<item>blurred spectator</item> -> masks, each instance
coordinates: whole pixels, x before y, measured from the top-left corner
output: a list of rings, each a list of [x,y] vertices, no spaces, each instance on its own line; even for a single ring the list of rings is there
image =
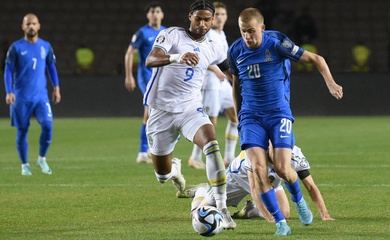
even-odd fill
[[[309,43],[313,45],[313,41],[317,38],[317,29],[314,18],[310,15],[310,11],[309,7],[303,7],[299,16],[296,17],[294,21],[294,27],[295,43],[300,46],[301,45]]]
[[[85,73],[89,74],[93,73],[94,56],[94,52],[89,48],[87,48],[85,44],[81,44],[79,48],[77,49],[75,53],[76,61],[77,67],[76,65],[75,73],[80,74]]]
[[[370,64],[369,62],[371,54],[371,50],[362,42],[358,42],[352,49],[352,54],[354,63],[353,64],[351,68],[352,71],[357,72],[369,72],[370,70]]]

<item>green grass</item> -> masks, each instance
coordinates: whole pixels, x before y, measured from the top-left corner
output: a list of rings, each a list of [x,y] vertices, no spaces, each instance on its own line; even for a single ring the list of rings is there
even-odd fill
[[[50,176],[42,174],[35,164],[38,153],[39,126],[33,119],[29,133],[29,157],[33,172],[33,176],[21,176],[20,165],[15,146],[15,129],[9,126],[9,120],[2,118],[0,122],[0,239],[181,239],[203,239],[192,230],[189,214],[190,199],[175,199],[175,190],[171,183],[161,185],[155,178],[152,165],[136,164],[135,160],[138,150],[138,137],[141,118],[109,118],[55,119],[53,141],[47,157],[54,174]],[[314,213],[315,218],[312,226],[305,227],[299,222],[295,209],[291,210],[292,215],[289,224],[294,232],[288,239],[389,239],[390,207],[389,201],[390,191],[390,147],[389,143],[390,117],[297,117],[294,126],[297,142],[310,162],[312,168],[311,172],[325,199],[329,212],[337,221],[321,221],[319,215],[305,190],[304,194]],[[274,225],[261,220],[237,220],[238,228],[233,231],[224,231],[212,239],[276,239]],[[188,168],[186,162],[193,146],[188,141],[182,138],[176,146],[175,156],[183,159],[183,173],[190,185],[207,181],[205,171]],[[220,118],[217,130],[218,136],[223,137],[226,119]],[[220,138],[221,149],[225,142]],[[232,207],[231,212],[237,211]]]

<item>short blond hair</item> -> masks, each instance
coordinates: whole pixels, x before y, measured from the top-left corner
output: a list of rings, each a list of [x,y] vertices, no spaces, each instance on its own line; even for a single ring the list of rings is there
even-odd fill
[[[246,23],[252,20],[252,19],[256,19],[260,24],[264,24],[264,18],[263,14],[259,9],[255,8],[246,8],[240,13],[239,18],[241,21]]]

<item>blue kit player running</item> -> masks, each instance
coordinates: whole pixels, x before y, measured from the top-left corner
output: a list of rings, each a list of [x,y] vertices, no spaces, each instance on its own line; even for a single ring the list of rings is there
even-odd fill
[[[145,8],[147,18],[149,22],[138,30],[133,36],[125,56],[125,65],[126,73],[125,86],[128,91],[133,91],[136,86],[133,74],[134,53],[138,50],[138,62],[137,79],[138,85],[143,95],[144,95],[147,84],[152,74],[152,69],[145,66],[145,61],[152,48],[158,33],[162,30],[167,28],[161,25],[161,23],[164,17],[162,4],[158,2],[150,2]],[[139,152],[137,158],[137,163],[152,163],[152,161],[148,155],[148,144],[146,136],[146,122],[148,118],[148,111],[145,105],[144,110],[143,121],[140,133],[140,143]]]
[[[288,59],[313,63],[322,75],[331,94],[337,99],[341,99],[343,95],[342,87],[336,84],[323,57],[305,50],[296,45],[289,39],[283,35],[265,31],[264,18],[262,13],[256,8],[246,8],[240,14],[238,20],[239,29],[242,37],[234,42],[230,47],[228,53],[229,62],[233,76],[233,95],[235,102],[235,107],[239,122],[238,127],[242,150],[246,150],[247,155],[251,163],[253,171],[253,180],[263,202],[265,206],[275,219],[277,230],[275,235],[284,235],[291,234],[291,230],[279,208],[274,192],[267,176],[267,152],[269,139],[274,147],[273,153],[275,171],[286,182],[286,186],[298,211],[301,222],[305,225],[311,225],[313,217],[302,195],[296,172],[292,169],[290,161],[294,140],[292,125],[294,121],[289,103],[289,81]]]
[[[46,162],[46,154],[50,145],[52,137],[52,123],[53,117],[46,87],[47,83],[45,75],[47,68],[53,88],[52,100],[55,104],[59,103],[61,99],[58,76],[55,64],[56,59],[50,43],[38,37],[38,32],[40,29],[40,24],[36,15],[29,13],[23,19],[22,28],[24,32],[24,37],[11,45],[7,53],[4,77],[6,92],[6,103],[10,105],[11,125],[17,128],[16,146],[22,165],[22,175],[32,175],[30,166],[28,162],[28,148],[27,135],[30,122],[30,118],[33,114],[41,126],[42,130],[39,143],[40,143],[39,155],[37,163],[45,174],[53,174]]]

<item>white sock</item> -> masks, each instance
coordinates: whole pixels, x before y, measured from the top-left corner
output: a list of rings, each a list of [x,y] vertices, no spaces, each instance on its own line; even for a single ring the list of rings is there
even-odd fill
[[[218,142],[217,140],[213,140],[208,143],[204,146],[203,151],[206,156],[206,171],[208,179],[213,190],[216,203],[218,209],[226,208],[226,171],[220,152]]]
[[[229,120],[225,131],[225,147],[224,160],[227,162],[231,162],[235,157],[235,153],[237,142],[238,137],[238,133],[237,126],[238,124]]]
[[[196,145],[194,143],[192,153],[190,157],[190,159],[194,160],[195,161],[202,161],[202,157],[203,153],[201,148],[200,148]]]

